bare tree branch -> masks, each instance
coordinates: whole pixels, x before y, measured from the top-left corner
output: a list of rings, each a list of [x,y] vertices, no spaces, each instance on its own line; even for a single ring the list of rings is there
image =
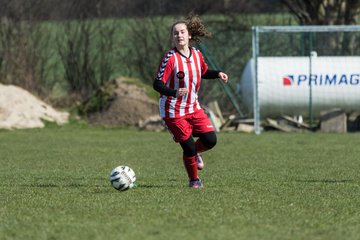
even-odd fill
[[[323,25],[356,24],[357,17],[360,13],[360,0],[281,0],[282,3],[289,9],[291,13],[295,15],[299,21],[300,25]]]

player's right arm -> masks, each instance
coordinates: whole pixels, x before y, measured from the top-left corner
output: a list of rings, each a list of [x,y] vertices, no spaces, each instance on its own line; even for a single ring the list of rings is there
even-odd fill
[[[187,95],[185,94],[189,91],[185,88],[179,88],[178,90],[172,89],[166,86],[163,82],[156,79],[155,79],[153,84],[153,88],[157,91],[162,95],[169,96],[177,97]]]

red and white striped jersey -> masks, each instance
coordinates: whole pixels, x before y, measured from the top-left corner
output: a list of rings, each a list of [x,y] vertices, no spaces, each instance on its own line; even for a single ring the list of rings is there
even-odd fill
[[[195,112],[201,109],[198,99],[198,92],[201,82],[201,77],[208,69],[208,67],[204,60],[202,53],[197,48],[190,48],[191,52],[190,57],[187,58],[174,48],[166,53],[166,55],[160,63],[156,76],[156,80],[162,81],[168,87],[172,89],[187,88],[188,92],[185,96],[179,97],[160,95],[159,104],[160,117],[176,118],[184,116]]]

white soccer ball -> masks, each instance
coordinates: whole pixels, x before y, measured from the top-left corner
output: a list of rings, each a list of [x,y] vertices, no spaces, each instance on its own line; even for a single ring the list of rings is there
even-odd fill
[[[135,173],[130,167],[126,166],[119,166],[112,170],[112,171],[110,175],[110,181],[112,186],[116,189],[120,191],[124,191],[133,188],[135,185],[136,178]]]

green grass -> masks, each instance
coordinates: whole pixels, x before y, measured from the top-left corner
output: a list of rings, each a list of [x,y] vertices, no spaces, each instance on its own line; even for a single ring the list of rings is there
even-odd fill
[[[291,134],[267,133],[260,135],[233,133],[219,133],[217,147],[204,155],[206,167],[200,174],[205,186],[202,190],[189,189],[181,158],[181,151],[166,132],[156,133],[125,129],[103,129],[69,125],[64,127],[48,127],[44,129],[5,131],[0,131],[0,239],[157,239],[349,239],[357,239],[360,234],[360,191],[358,175],[358,163],[360,138],[358,134]],[[108,176],[113,168],[122,164],[131,166],[137,174],[138,187],[125,192],[118,192],[109,185]]]

